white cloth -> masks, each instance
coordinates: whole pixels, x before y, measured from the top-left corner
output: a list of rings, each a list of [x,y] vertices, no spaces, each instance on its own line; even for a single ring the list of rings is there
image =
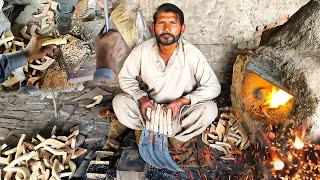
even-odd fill
[[[141,130],[144,125],[139,106],[138,99],[143,96],[147,96],[158,104],[167,104],[183,96],[187,97],[191,100],[191,104],[182,108],[178,117],[172,124],[175,125],[173,128],[174,137],[181,141],[187,141],[193,137],[202,133],[216,118],[218,111],[216,104],[211,100],[219,95],[221,87],[215,74],[202,53],[193,45],[187,41],[180,39],[177,47],[166,65],[160,56],[156,40],[153,38],[138,45],[127,58],[119,74],[119,81],[121,89],[126,93],[117,95],[113,100],[113,108],[119,121],[126,126],[132,129],[136,129]],[[146,91],[140,89],[137,77],[141,77],[142,81],[148,86]]]
[[[215,119],[217,117],[218,111],[216,104],[212,101],[205,101],[192,105],[184,106],[181,110],[178,118],[172,122],[173,137],[180,141],[185,142],[198,135],[202,133]],[[138,102],[133,99],[132,96],[125,93],[123,93],[115,96],[112,103],[114,111],[117,116],[118,120],[124,125],[129,128],[137,130],[142,130],[144,126],[144,120],[143,122]]]
[[[196,47],[186,40],[180,39],[177,47],[166,66],[161,56],[160,58],[158,47],[155,38],[153,38],[142,43],[135,47],[127,58],[119,74],[119,83],[122,90],[132,96],[136,101],[143,96],[149,96],[149,98],[160,104],[168,103],[183,96],[188,97],[191,101],[191,106],[201,101],[211,100],[219,95],[221,88],[217,78],[205,57]],[[138,75],[147,86],[147,91],[140,89],[137,79]]]

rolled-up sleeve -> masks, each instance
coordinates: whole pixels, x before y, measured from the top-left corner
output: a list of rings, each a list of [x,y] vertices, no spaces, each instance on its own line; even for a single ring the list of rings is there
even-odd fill
[[[184,96],[185,97],[191,100],[191,105],[197,104],[199,102],[207,100],[211,100],[219,95],[221,91],[221,86],[216,76],[208,62],[203,54],[199,51],[199,54],[197,60],[193,63],[192,67],[196,78],[197,84],[198,84],[196,89],[190,93]]]
[[[141,49],[138,45],[136,48],[135,47],[125,61],[123,66],[120,72],[118,77],[119,79],[120,88],[125,92],[131,95],[132,95],[133,99],[137,101],[138,100],[143,96],[147,96],[146,92],[140,89],[139,84],[137,77],[140,76],[141,70],[141,57],[138,55],[143,52],[141,52]]]
[[[7,54],[0,54],[0,83],[4,82],[7,78],[14,70],[23,66],[27,63],[25,54],[21,51],[16,52]]]

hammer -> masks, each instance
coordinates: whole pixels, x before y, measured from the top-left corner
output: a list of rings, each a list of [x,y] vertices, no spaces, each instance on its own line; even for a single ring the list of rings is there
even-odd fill
[[[105,26],[103,32],[104,33],[108,32],[109,28],[108,19],[108,0],[105,0],[104,3],[104,7],[105,21]]]

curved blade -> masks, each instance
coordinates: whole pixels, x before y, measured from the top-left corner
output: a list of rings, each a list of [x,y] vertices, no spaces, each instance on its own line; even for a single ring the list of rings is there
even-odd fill
[[[162,105],[159,120],[160,118],[159,125],[159,132],[156,136],[154,150],[156,156],[160,162],[161,162],[163,167],[172,171],[175,171],[174,167],[172,167],[170,163],[166,161],[163,151],[164,148],[163,143],[165,137],[166,139],[167,131],[167,112],[162,109],[163,106]]]
[[[148,153],[145,153],[144,149],[146,142],[145,144],[146,140],[146,133],[147,133],[145,129],[143,129],[140,137],[138,148],[139,148],[139,152],[141,156],[144,160],[145,161],[147,162],[148,156],[147,158]]]
[[[149,134],[148,141],[148,151],[152,161],[156,166],[153,166],[159,169],[162,169],[161,164],[156,157],[156,156],[153,149],[154,149],[153,146],[154,148],[154,143],[153,138],[154,140],[154,135],[151,131]]]
[[[164,136],[163,141],[163,152],[165,159],[167,162],[173,169],[173,171],[185,172],[184,171],[184,170],[174,162],[169,152],[168,145],[168,137]]]
[[[165,159],[163,152],[163,137],[165,137],[161,134],[158,134],[154,137],[156,137],[155,140],[154,150],[155,156],[160,163],[162,168],[166,168],[170,170],[174,171],[174,168],[171,167],[169,163],[167,163],[167,161]]]
[[[140,137],[139,148],[139,152],[143,160],[149,164],[157,168],[158,168],[158,165],[155,163],[150,155],[148,148],[148,145],[150,140],[149,136],[150,138],[150,132],[148,130],[144,129],[143,128],[142,133]]]

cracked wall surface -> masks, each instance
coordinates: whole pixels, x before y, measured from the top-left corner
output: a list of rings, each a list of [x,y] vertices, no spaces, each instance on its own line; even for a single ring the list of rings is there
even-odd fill
[[[138,8],[150,23],[154,10],[161,4],[167,2],[175,4],[181,8],[185,15],[185,20],[187,27],[184,37],[200,48],[208,59],[211,65],[217,74],[221,83],[231,84],[232,67],[237,52],[242,49],[255,49],[259,44],[261,32],[266,28],[270,28],[284,23],[288,17],[295,13],[301,7],[306,4],[310,0],[271,0],[267,1],[259,0],[231,0],[227,1],[219,0],[160,0],[156,1],[150,0],[124,0],[127,8],[133,10]]]

